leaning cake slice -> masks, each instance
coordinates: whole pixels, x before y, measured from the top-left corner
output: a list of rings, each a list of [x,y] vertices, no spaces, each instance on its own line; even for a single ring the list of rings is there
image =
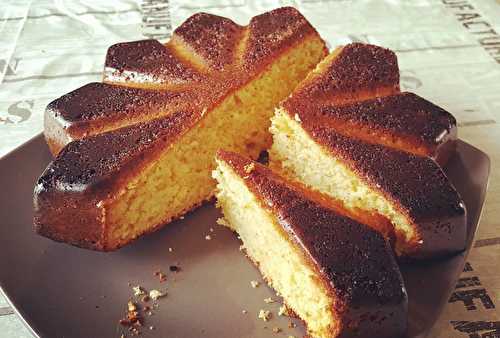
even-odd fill
[[[313,337],[366,337],[389,338],[401,337],[406,330],[407,298],[400,272],[388,244],[380,234],[369,227],[342,215],[311,197],[299,186],[286,180],[266,167],[235,153],[219,151],[217,155],[218,168],[212,173],[218,182],[217,203],[222,209],[227,226],[238,233],[248,256],[258,267],[266,280],[283,297],[287,307],[306,323],[309,334]]]
[[[393,226],[391,237],[396,239],[395,248],[398,255],[407,257],[424,258],[448,254],[463,250],[465,245],[466,227],[465,207],[460,197],[438,164],[430,158],[413,154],[400,150],[342,135],[329,127],[296,119],[281,108],[273,119],[272,131],[274,140],[270,155],[272,166],[282,168],[287,174],[296,178],[315,190],[342,202],[344,207],[348,209],[380,214],[388,219]]]

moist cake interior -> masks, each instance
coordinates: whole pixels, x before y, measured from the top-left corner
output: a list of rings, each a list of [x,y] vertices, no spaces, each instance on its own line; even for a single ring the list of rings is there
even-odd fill
[[[275,216],[263,206],[245,185],[241,178],[236,175],[232,169],[223,162],[219,161],[219,167],[213,172],[219,183],[217,199],[219,205],[224,211],[224,217],[227,225],[240,236],[245,246],[246,253],[258,266],[265,279],[286,301],[287,305],[291,310],[308,324],[308,329],[313,337],[327,337],[331,334],[336,335],[341,328],[330,326],[337,321],[332,310],[334,305],[326,290],[317,278],[317,274],[303,255],[298,252],[295,247],[297,244],[291,242]]]
[[[212,196],[215,184],[210,175],[215,166],[213,157],[217,149],[222,148],[230,149],[257,158],[261,150],[270,146],[271,139],[268,130],[274,106],[288,94],[306,74],[322,55],[323,47],[321,40],[314,37],[308,39],[286,53],[255,79],[228,96],[216,107],[207,113],[198,124],[167,149],[155,160],[128,183],[126,187],[119,192],[120,198],[114,199],[106,206],[109,229],[108,237],[112,247],[120,246],[157,225],[166,223],[195,207]]]
[[[389,219],[394,226],[398,236],[404,236],[404,241],[396,241],[396,250],[398,254],[413,250],[408,247],[403,247],[403,243],[411,243],[417,240],[418,236],[414,228],[405,215],[398,211],[394,205],[380,194],[374,191],[343,163],[334,157],[325,149],[314,141],[300,125],[298,121],[291,118],[281,107],[272,119],[271,131],[273,135],[273,144],[270,151],[271,166],[282,169],[288,176],[296,178],[312,188],[341,202],[346,209],[361,210],[366,210],[377,213]],[[314,166],[309,165],[314,162]]]

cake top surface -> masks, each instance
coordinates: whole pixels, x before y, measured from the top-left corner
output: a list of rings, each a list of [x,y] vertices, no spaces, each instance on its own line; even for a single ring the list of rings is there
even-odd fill
[[[194,99],[192,94],[185,92],[159,91],[149,90],[137,88],[130,88],[111,85],[103,83],[90,83],[78,89],[62,96],[48,105],[47,110],[53,112],[54,116],[69,123],[74,122],[89,122],[100,119],[109,118],[125,115],[132,116],[143,113],[147,110],[158,110],[170,105],[173,106],[182,104],[187,101]]]
[[[72,142],[66,146],[50,164],[41,176],[37,183],[38,189],[44,190],[69,191],[77,192],[95,188],[108,188],[108,178],[116,179],[115,173],[131,163],[135,169],[144,158],[144,152],[150,149],[154,149],[157,142],[171,143],[183,132],[191,127],[186,121],[196,122],[198,115],[191,112],[177,112],[166,117],[90,137]]]
[[[195,52],[203,61],[207,66],[218,70],[222,70],[226,67],[234,62],[237,45],[241,39],[244,28],[227,18],[205,13],[197,13],[190,17],[180,26],[175,30],[173,36],[180,39],[185,45],[188,48]]]
[[[131,80],[139,82],[158,82],[162,84],[170,84],[175,85],[199,82],[204,76],[186,60],[183,60],[178,57],[172,47],[162,44],[156,40],[142,40],[140,41],[119,43],[112,46],[108,49],[105,65],[105,70],[110,70],[112,73],[104,76],[113,78],[113,70],[124,70]],[[120,76],[120,71],[118,71],[118,76]]]
[[[408,138],[428,144],[437,145],[441,143],[445,137],[449,137],[452,129],[456,128],[456,120],[450,113],[413,93],[405,92],[387,96],[375,98],[339,106],[328,104],[308,107],[293,105],[286,106],[287,112],[293,117],[297,114],[302,122],[326,126],[337,127],[339,132],[358,134],[360,127],[379,130],[386,132],[393,136]],[[376,143],[372,135],[371,139]]]
[[[291,238],[304,249],[317,266],[320,272],[333,287],[333,291],[346,305],[365,306],[387,304],[400,304],[406,297],[401,276],[388,244],[378,232],[349,218],[340,215],[308,198],[296,187],[264,166],[232,152],[219,151],[217,157],[231,167],[263,205],[277,216],[281,225]],[[250,165],[253,170],[248,170]]]
[[[192,16],[176,29],[171,40],[164,45],[154,40],[144,40],[117,44],[110,47],[107,54],[104,76],[104,84],[89,84],[57,99],[50,104],[46,112],[50,116],[56,116],[62,124],[67,125],[96,121],[113,114],[125,124],[129,123],[129,115],[139,111],[135,106],[163,101],[167,107],[170,103],[168,96],[182,96],[184,101],[197,102],[200,111],[218,102],[226,95],[251,79],[296,42],[301,42],[308,36],[320,37],[299,11],[291,7],[283,7],[252,18],[248,26],[241,26],[226,18],[204,13],[199,13]],[[153,88],[165,93],[155,93],[147,88]],[[139,114],[146,120],[150,119],[147,114]]]
[[[390,199],[396,202],[409,217],[419,222],[442,217],[451,217],[464,214],[465,210],[459,194],[449,182],[441,167],[434,161],[427,157],[415,155],[395,149],[376,144],[369,143],[344,136],[327,127],[315,126],[304,124],[304,127],[311,137],[333,154],[339,157],[357,174],[372,187],[379,190]]]
[[[289,101],[296,103],[312,104],[317,100],[330,100],[354,95],[359,92],[370,90],[374,90],[381,87],[387,87],[393,92],[399,92],[399,71],[396,54],[388,49],[373,45],[361,43],[352,43],[339,48],[322,61],[318,66],[303,82],[293,94]]]
[[[292,7],[283,7],[259,15],[252,18],[247,28],[247,32],[248,38],[246,42],[243,54],[243,65],[246,70],[253,68],[258,67],[260,63],[266,63],[275,56],[277,51],[291,47],[295,42],[300,41],[308,35],[317,34],[315,30],[311,25],[299,11]]]

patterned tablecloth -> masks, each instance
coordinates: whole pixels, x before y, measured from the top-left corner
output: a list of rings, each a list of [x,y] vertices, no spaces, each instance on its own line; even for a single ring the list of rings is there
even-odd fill
[[[500,126],[496,121],[500,119],[500,0],[300,0],[294,1],[272,0],[261,1],[239,0],[190,0],[186,1],[146,0],[139,3],[131,0],[102,1],[96,0],[55,0],[51,1],[3,0],[0,9],[0,158],[42,131],[43,110],[49,101],[90,81],[99,81],[107,47],[114,43],[148,37],[167,40],[172,29],[194,12],[202,11],[230,17],[243,25],[254,15],[276,7],[291,5],[298,7],[332,47],[352,41],[370,42],[390,48],[398,53],[402,89],[413,91],[452,112],[458,119],[460,137],[489,154],[492,161],[491,181],[481,225],[465,270],[431,337],[446,338],[489,338],[500,337],[500,285],[500,170]],[[32,337],[0,295],[0,337]]]

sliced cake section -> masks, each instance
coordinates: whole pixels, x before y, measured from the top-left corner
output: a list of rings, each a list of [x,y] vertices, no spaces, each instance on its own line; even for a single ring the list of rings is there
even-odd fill
[[[457,131],[456,120],[450,113],[413,93],[405,92],[397,94],[375,98],[339,106],[331,103],[320,105],[308,105],[303,102],[299,104],[292,100],[284,101],[283,106],[284,110],[291,116],[307,123],[326,126],[341,134],[368,142],[380,144],[423,156],[429,156],[444,166],[456,149]]]
[[[305,195],[301,189],[264,166],[234,153],[219,151],[217,157],[218,166],[213,174],[218,182],[217,203],[222,209],[227,226],[238,233],[248,256],[258,267],[266,280],[282,296],[288,308],[304,321],[311,337],[369,337],[388,338],[401,337],[406,331],[407,299],[401,276],[389,246],[382,236],[371,228],[339,214]]]
[[[424,258],[443,255],[463,250],[465,246],[466,228],[465,207],[460,197],[445,175],[440,166],[432,159],[381,145],[367,142],[340,134],[331,128],[296,120],[283,110],[279,110],[273,120],[272,130],[274,142],[270,154],[272,165],[281,167],[289,174],[316,190],[342,202],[345,208],[380,214],[391,221],[398,255],[416,258]]]
[[[393,231],[381,231],[390,239],[395,239],[395,248],[399,256],[418,258],[434,257],[459,251],[465,248],[466,224],[465,207],[460,197],[435,160],[443,166],[454,152],[457,134],[456,121],[452,115],[435,105],[412,93],[400,93],[396,84],[397,65],[394,54],[385,49],[371,45],[356,44],[346,46],[330,55],[306,79],[290,97],[282,103],[272,119],[273,146],[270,150],[270,166],[283,169],[290,176],[298,179],[316,191],[329,196],[348,209],[359,214],[363,213],[378,214],[391,222]],[[353,74],[353,79],[349,79],[347,74]],[[338,81],[341,85],[332,85]]]
[[[307,77],[294,92],[288,100],[297,104],[321,104],[325,102],[332,104],[339,105],[371,98],[394,94],[399,92],[399,69],[396,55],[391,50],[374,45],[359,43],[352,43],[345,46],[339,47],[326,57]]]
[[[328,54],[323,40],[302,14],[292,7],[284,7],[253,17],[248,26],[241,26],[226,18],[204,13],[196,13],[175,30],[171,40],[164,45],[154,40],[145,40],[116,44],[109,48],[105,63],[103,81],[105,85],[92,84],[78,89],[52,102],[46,109],[44,134],[55,155],[68,142],[100,133],[165,116],[178,107],[178,100],[173,102],[169,97],[175,94],[183,99],[185,108],[204,110],[216,106],[240,88],[257,79],[269,86],[274,85],[261,75],[273,72],[278,78],[273,80],[282,84],[281,88],[263,90],[260,95],[277,102],[285,98],[319,61]],[[170,93],[161,101],[162,94],[149,94],[155,91]],[[114,115],[111,123],[108,115]],[[265,110],[269,118],[271,113]],[[137,113],[139,105],[141,113]],[[279,97],[274,96],[279,91]]]
[[[60,127],[54,126],[45,130],[48,140],[58,140],[56,152],[64,142],[76,139],[64,148],[41,176],[35,189],[35,228],[38,233],[57,240],[96,250],[113,250],[183,214],[213,196],[215,185],[210,173],[215,167],[215,152],[220,148],[237,151],[254,158],[270,146],[271,136],[268,130],[273,110],[326,54],[324,42],[312,27],[295,9],[286,8],[273,11],[254,21],[255,28],[264,23],[263,33],[276,32],[275,38],[270,40],[262,39],[259,51],[262,62],[248,63],[243,72],[242,58],[226,58],[226,52],[234,56],[255,55],[254,39],[241,37],[240,41],[220,46],[239,46],[234,53],[227,50],[216,53],[208,37],[217,33],[225,40],[228,34],[235,38],[219,20],[200,19],[190,20],[181,27],[182,43],[192,47],[182,52],[197,54],[192,58],[205,60],[205,66],[218,75],[201,87],[194,87],[186,92],[172,89],[159,91],[106,84],[89,85],[55,101],[47,111]],[[301,24],[283,34],[283,23],[290,21],[290,15]],[[78,132],[70,135],[72,125]],[[224,73],[228,68],[241,70]],[[216,54],[223,58],[217,62]],[[281,40],[291,42],[284,45]]]

